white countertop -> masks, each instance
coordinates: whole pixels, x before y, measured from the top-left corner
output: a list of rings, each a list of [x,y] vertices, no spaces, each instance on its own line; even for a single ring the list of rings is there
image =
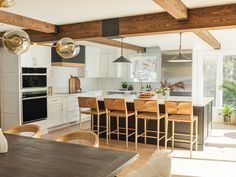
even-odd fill
[[[52,96],[63,96],[61,97],[68,96],[83,96],[92,97],[96,97],[100,100],[98,101],[103,101],[104,98],[122,98],[126,99],[127,102],[133,102],[134,100],[134,99],[138,98],[137,95],[133,94],[115,94],[109,95],[108,96],[107,91],[101,90],[97,90],[99,91],[92,91],[80,93],[76,93],[72,94],[66,93],[55,94]],[[163,103],[167,100],[178,101],[192,101],[193,105],[194,106],[198,107],[202,107],[208,104],[215,99],[212,97],[207,97],[199,98],[184,96],[170,96],[167,98],[158,98],[158,96],[157,95],[150,98],[148,99],[154,99],[159,101],[159,104],[165,104]]]

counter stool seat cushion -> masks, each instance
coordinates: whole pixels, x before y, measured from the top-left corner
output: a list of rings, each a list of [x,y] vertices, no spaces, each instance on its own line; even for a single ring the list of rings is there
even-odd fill
[[[157,114],[158,113],[150,112],[141,112],[143,113],[138,113],[137,116],[138,118],[145,119],[152,119],[157,120],[157,117],[160,119],[165,117],[165,114],[159,114],[159,118]]]
[[[125,111],[111,111],[109,115],[112,117],[126,117],[126,115]],[[135,115],[135,113],[131,111],[128,111],[127,114],[129,116]]]
[[[191,122],[191,116],[187,115],[182,115],[180,114],[176,115],[172,114],[174,115],[170,115],[168,118],[169,121],[173,121],[180,122],[184,121],[185,122]],[[197,119],[197,116],[193,116],[193,121]]]

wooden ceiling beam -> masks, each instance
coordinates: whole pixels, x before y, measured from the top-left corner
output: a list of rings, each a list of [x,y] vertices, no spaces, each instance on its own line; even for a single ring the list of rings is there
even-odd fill
[[[29,29],[46,33],[55,33],[57,32],[57,28],[55,25],[45,22],[38,20],[23,16],[19,15],[4,11],[0,10],[0,23],[2,23],[16,26],[21,27],[27,29]]]
[[[172,16],[176,19],[180,20],[185,19],[189,18],[188,17],[188,10],[187,8],[181,0],[152,0],[161,7]]]
[[[212,34],[208,31],[204,31],[200,30],[202,31],[194,31],[194,32],[197,36],[208,44],[213,48],[216,49],[220,49],[221,47],[221,45]]]
[[[211,30],[231,28],[236,28],[236,13],[235,15],[236,8],[236,4],[231,4],[229,5],[224,5],[211,7],[207,7],[194,9],[189,9],[188,14],[188,19],[179,21],[175,19],[165,12],[152,14],[134,16],[130,17],[124,17],[120,18],[119,29],[119,34],[122,36],[127,36],[148,35],[163,34],[185,32],[191,32],[195,30]]]
[[[121,42],[119,41],[114,40],[102,37],[98,37],[100,38],[95,38],[87,39],[86,41],[95,43],[105,45],[116,47],[121,47]],[[140,46],[130,44],[123,42],[123,48],[136,51],[139,52],[145,52],[145,48]]]

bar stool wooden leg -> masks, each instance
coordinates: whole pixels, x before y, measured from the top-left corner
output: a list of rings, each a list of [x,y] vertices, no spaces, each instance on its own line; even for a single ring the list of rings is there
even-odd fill
[[[109,117],[107,113],[106,116],[106,143],[108,147],[109,142],[108,144],[108,140],[109,136],[108,138],[109,134]]]
[[[172,151],[174,149],[175,135],[175,123],[176,122],[172,121]]]
[[[160,119],[158,119],[157,122],[157,148],[159,151],[159,146],[160,132]]]
[[[80,112],[79,116],[80,114],[80,126],[79,126],[81,130],[82,128],[82,114]]]
[[[136,115],[135,117],[135,150],[137,150],[138,136],[138,119]]]
[[[146,139],[147,133],[146,129],[147,131],[147,122],[145,118],[144,121],[144,142],[146,145]]]
[[[165,150],[167,148],[168,134],[168,121],[169,120],[165,119]]]
[[[117,115],[117,140],[119,140],[119,117]]]
[[[190,125],[190,158],[192,158],[192,154],[193,142],[193,122],[191,122]]]
[[[128,117],[125,117],[126,123],[125,122],[126,126],[126,147],[128,150]]]
[[[100,115],[97,115],[97,133],[99,139],[100,131]]]
[[[109,116],[108,119],[109,125],[108,123],[109,131],[109,140],[111,140],[111,132],[110,134],[111,130],[111,116]]]
[[[196,138],[195,136],[196,140],[195,145],[195,149],[197,152],[198,146],[198,119],[197,117],[195,124],[195,134]]]
[[[91,114],[91,130],[94,131],[94,116],[95,115]]]

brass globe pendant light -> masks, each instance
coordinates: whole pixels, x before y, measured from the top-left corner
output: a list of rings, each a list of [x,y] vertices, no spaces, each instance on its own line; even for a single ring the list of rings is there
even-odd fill
[[[63,38],[61,39],[57,42],[55,46],[51,46],[54,47],[55,47],[58,54],[59,55],[63,58],[67,59],[75,57],[79,54],[80,50],[80,47],[78,43],[74,40],[70,38]]]
[[[16,4],[17,0],[0,0],[0,7],[1,7],[5,8],[10,7]]]
[[[27,33],[22,30],[11,30],[6,32],[5,32],[1,39],[2,41],[3,47],[9,51],[9,52],[14,54],[16,55],[20,55],[26,52],[29,48],[31,43],[30,44],[30,39]]]

